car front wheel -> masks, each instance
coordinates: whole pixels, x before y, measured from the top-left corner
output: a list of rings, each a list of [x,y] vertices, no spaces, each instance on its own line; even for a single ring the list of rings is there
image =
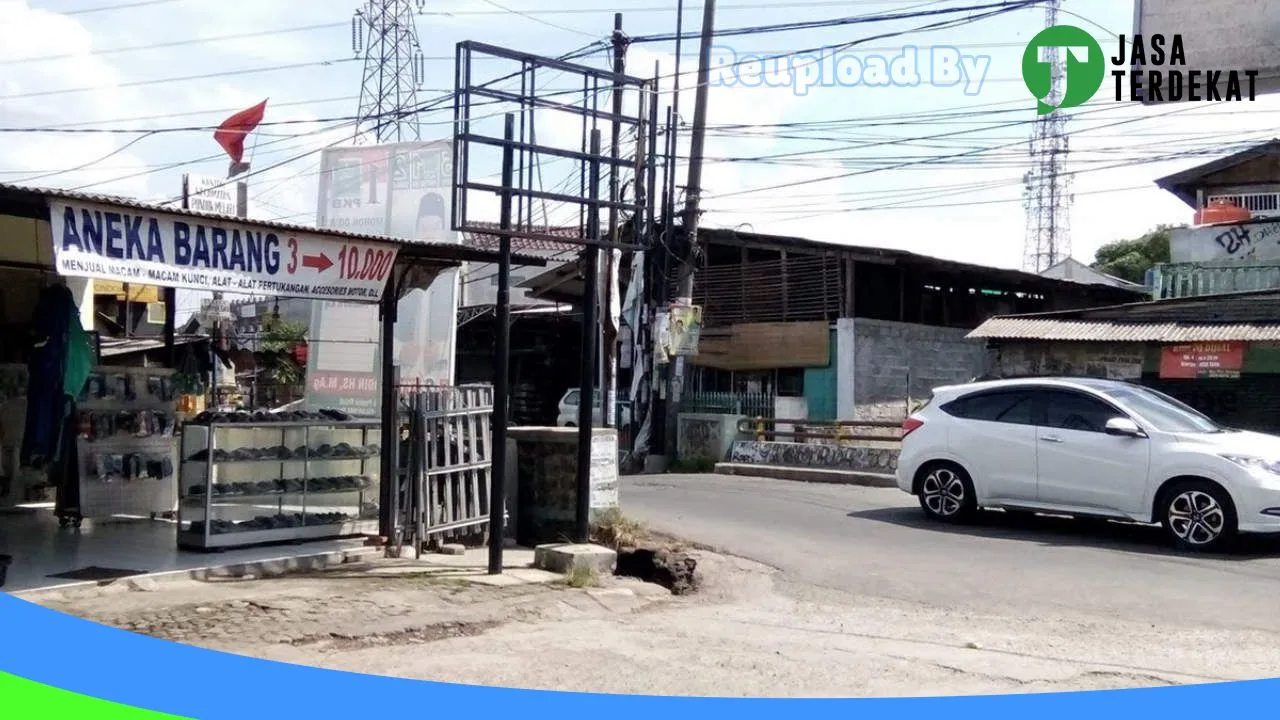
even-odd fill
[[[1161,508],[1161,521],[1165,530],[1178,548],[1198,552],[1213,552],[1225,549],[1236,536],[1237,520],[1234,505],[1229,495],[1217,485],[1202,481],[1179,482],[1164,493]]]
[[[939,463],[927,467],[920,482],[918,495],[920,504],[925,513],[932,519],[955,523],[967,521],[976,511],[976,499],[971,480],[964,469],[952,463]]]

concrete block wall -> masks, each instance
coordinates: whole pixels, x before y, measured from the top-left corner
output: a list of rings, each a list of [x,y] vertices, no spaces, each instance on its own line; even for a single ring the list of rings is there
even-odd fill
[[[852,331],[840,334],[851,339],[853,349],[851,362],[846,358],[845,366],[852,371],[852,412],[840,416],[860,420],[899,420],[904,417],[908,398],[916,402],[927,399],[933,387],[966,382],[986,372],[991,363],[991,353],[987,350],[985,341],[965,339],[969,329],[942,327],[858,318],[851,321],[843,320],[841,329],[848,328]]]
[[[716,414],[681,413],[678,420],[677,437],[677,453],[680,460],[687,463],[712,463],[724,461],[728,455],[737,436],[737,426],[742,417],[738,415]]]
[[[1123,380],[1137,380],[1141,378],[1146,355],[1145,345],[1141,344],[1068,342],[1050,342],[1032,343],[1007,342],[1000,345],[994,354],[992,373],[1001,376],[1037,375],[1092,376]]]

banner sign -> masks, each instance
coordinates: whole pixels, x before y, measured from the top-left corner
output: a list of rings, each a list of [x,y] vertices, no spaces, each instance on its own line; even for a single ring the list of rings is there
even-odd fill
[[[282,296],[378,303],[397,254],[397,246],[375,242],[333,239],[307,233],[279,233],[247,221],[206,219],[138,209],[128,209],[94,204],[51,201],[50,218],[57,271],[64,276],[89,277],[131,283],[272,296]]]
[[[1222,343],[1203,343],[1169,346],[1162,349],[1159,376],[1164,379],[1234,378],[1238,378],[1243,365],[1244,355],[1244,342],[1224,342]]]
[[[460,236],[450,228],[453,144],[448,140],[325,149],[321,157],[317,226],[436,243],[460,243]],[[308,357],[306,403],[312,408],[337,407],[357,415],[379,413],[381,351],[377,308],[360,308],[339,312],[329,303],[313,302],[311,330],[317,341]],[[453,269],[442,272],[428,289],[412,289],[399,299],[393,345],[389,348],[402,385],[446,385],[453,384],[459,273]]]

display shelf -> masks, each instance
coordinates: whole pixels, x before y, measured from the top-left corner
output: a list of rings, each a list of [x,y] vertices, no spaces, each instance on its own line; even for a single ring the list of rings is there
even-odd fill
[[[380,446],[371,441],[380,435],[379,423],[320,419],[313,422],[248,421],[189,424],[184,428],[181,456],[178,542],[181,547],[208,550],[268,543],[338,537],[377,531]]]
[[[167,517],[177,509],[178,497],[175,469],[177,456],[175,433],[177,421],[176,399],[172,369],[113,366],[98,366],[93,368],[77,401],[77,432],[76,448],[80,479],[78,506],[62,508],[60,519],[64,524],[79,524],[81,518],[99,518],[116,516]]]

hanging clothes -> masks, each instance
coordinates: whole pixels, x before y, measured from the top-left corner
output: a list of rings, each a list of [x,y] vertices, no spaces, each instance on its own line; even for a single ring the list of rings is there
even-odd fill
[[[70,450],[63,441],[65,424],[74,401],[86,384],[94,359],[94,351],[80,322],[79,313],[70,290],[65,285],[53,285],[42,292],[36,306],[33,323],[33,343],[28,363],[29,384],[23,441],[20,453],[20,463],[25,467],[41,469],[60,459],[62,450]]]

